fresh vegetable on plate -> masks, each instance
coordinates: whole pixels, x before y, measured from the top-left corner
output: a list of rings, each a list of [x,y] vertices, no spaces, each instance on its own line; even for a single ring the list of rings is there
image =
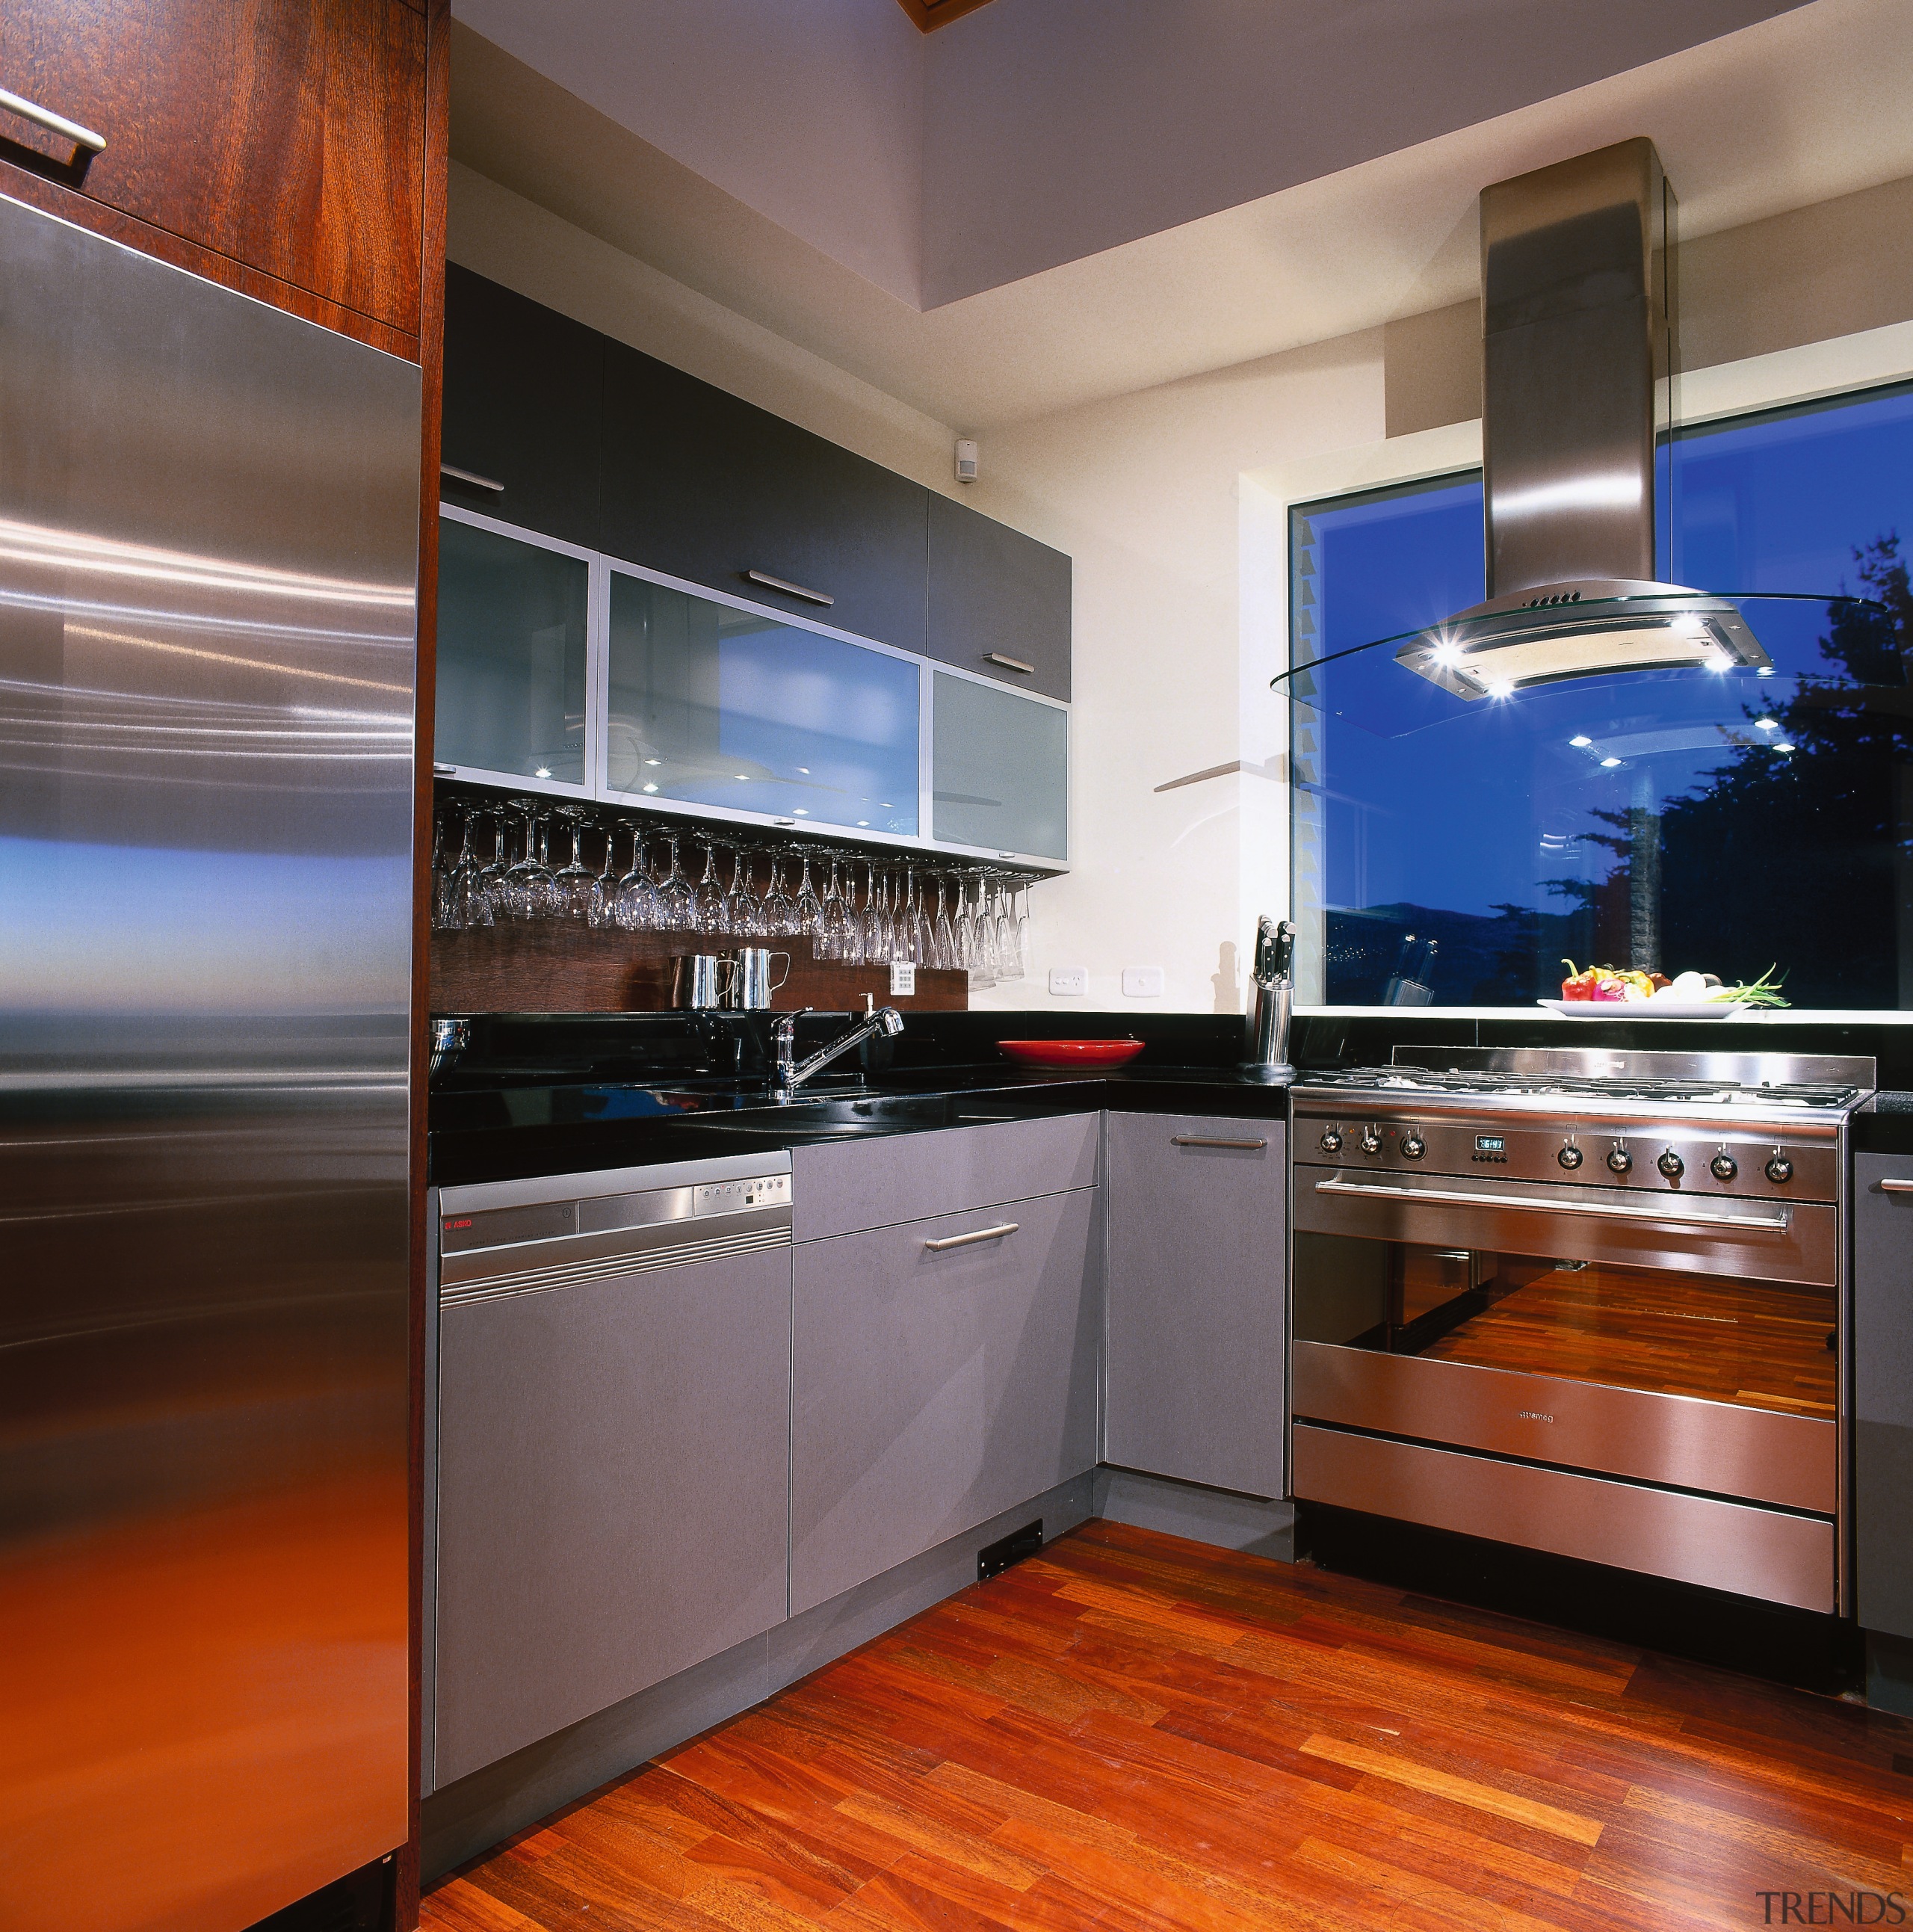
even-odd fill
[[[1784,976],[1776,976],[1773,965],[1755,982],[1725,984],[1717,975],[1686,970],[1672,979],[1633,969],[1595,965],[1582,970],[1570,959],[1562,960],[1570,976],[1562,982],[1561,996],[1564,1000],[1633,1004],[1652,1000],[1672,1003],[1714,1002],[1779,1008],[1789,1004],[1780,990]]]

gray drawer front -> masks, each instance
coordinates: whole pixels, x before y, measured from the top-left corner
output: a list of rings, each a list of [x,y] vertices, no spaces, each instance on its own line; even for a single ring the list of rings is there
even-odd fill
[[[1913,1640],[1913,1193],[1885,1191],[1880,1184],[1887,1179],[1913,1183],[1913,1157],[1860,1154],[1854,1159],[1854,1306],[1852,1340],[1855,1413],[1853,1489],[1858,1621],[1866,1628]]]
[[[1089,1114],[853,1140],[793,1150],[793,1238],[804,1242],[1095,1185],[1101,1116]]]
[[[440,1317],[436,1714],[437,1785],[454,1780],[772,1626],[786,1615],[790,1250],[787,1248],[445,1309]]]
[[[814,1243],[796,1250],[792,1371],[791,1610],[797,1614],[1095,1465],[1099,1285],[1092,1247],[1097,1196],[1083,1190]],[[925,1245],[1012,1221],[1014,1234],[936,1252]]]

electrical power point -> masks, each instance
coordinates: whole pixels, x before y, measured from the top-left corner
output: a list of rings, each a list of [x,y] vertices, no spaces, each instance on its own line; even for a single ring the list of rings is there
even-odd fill
[[[1122,980],[1122,992],[1125,997],[1141,998],[1160,998],[1165,991],[1165,975],[1162,969],[1157,968],[1129,968],[1124,970]]]
[[[1048,974],[1048,991],[1054,996],[1081,996],[1087,993],[1087,969],[1081,967],[1052,967]]]
[[[889,964],[889,992],[892,996],[913,996],[916,991],[915,982],[916,965],[915,962],[892,961]]]

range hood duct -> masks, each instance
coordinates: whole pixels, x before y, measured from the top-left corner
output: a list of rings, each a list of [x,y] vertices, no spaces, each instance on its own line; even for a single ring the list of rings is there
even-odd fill
[[[1480,197],[1483,304],[1484,512],[1487,598],[1398,650],[1405,666],[1466,698],[1506,695],[1525,686],[1631,669],[1766,664],[1766,655],[1731,602],[1654,580],[1657,553],[1667,552],[1669,439],[1676,379],[1674,198],[1651,141],[1639,137],[1489,187]]]

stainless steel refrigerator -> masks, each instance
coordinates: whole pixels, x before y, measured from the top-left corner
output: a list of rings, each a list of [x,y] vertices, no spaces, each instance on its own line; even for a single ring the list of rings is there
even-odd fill
[[[28,1928],[237,1929],[403,1844],[407,1828],[407,1034],[420,392],[417,368],[13,202],[0,200],[0,1924]]]

